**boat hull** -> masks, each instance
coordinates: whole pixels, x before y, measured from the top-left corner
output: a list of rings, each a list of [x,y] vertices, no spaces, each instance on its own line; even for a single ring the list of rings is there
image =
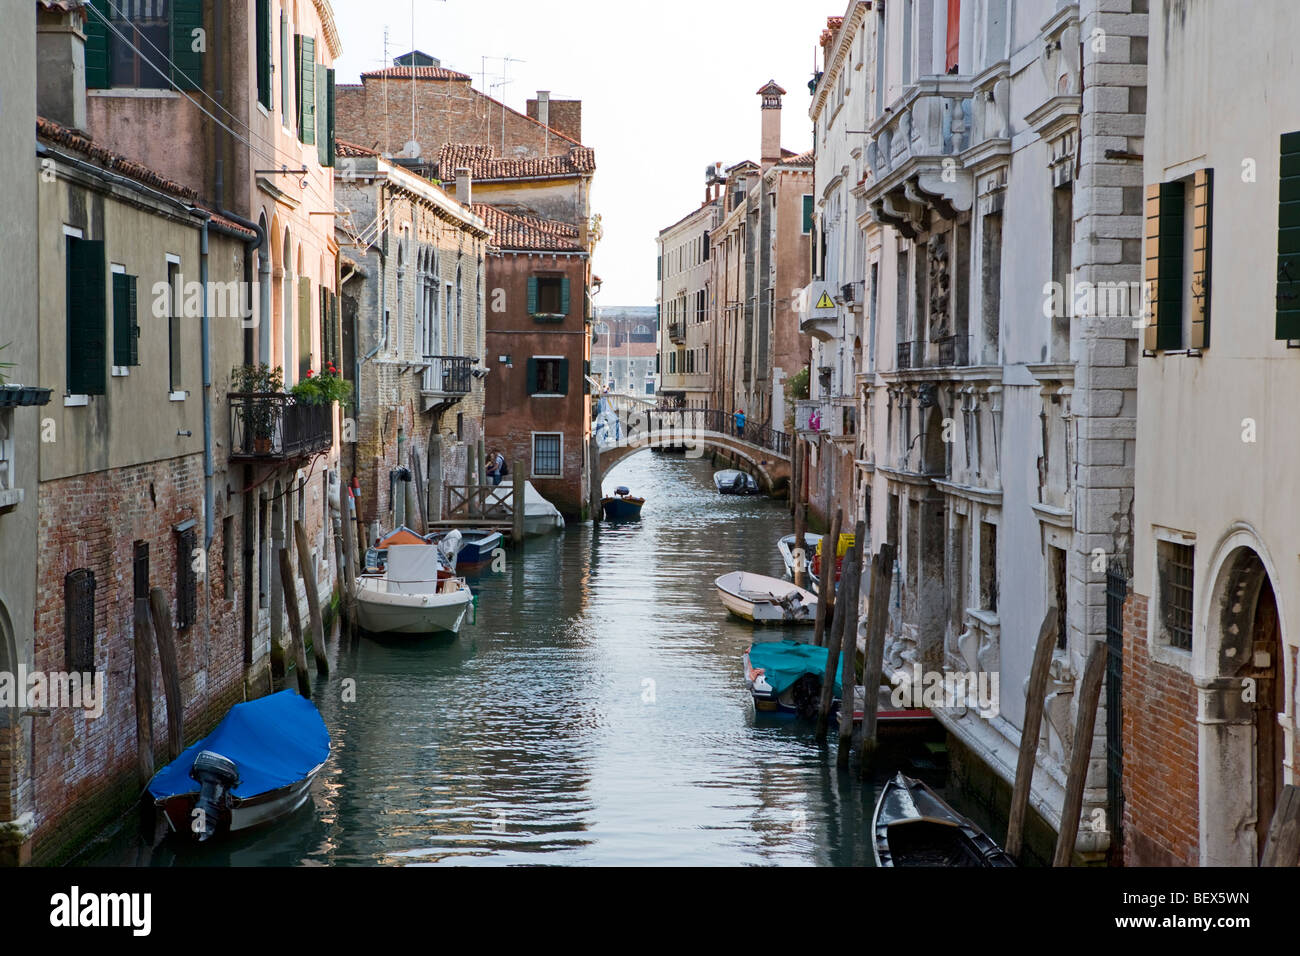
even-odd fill
[[[732,572],[717,578],[715,585],[720,601],[727,610],[739,618],[757,624],[796,625],[811,625],[815,623],[817,599],[811,592],[779,579],[742,572]],[[782,605],[779,599],[798,594],[799,605],[794,609]]]
[[[456,556],[457,565],[475,565],[485,563],[492,559],[494,552],[501,547],[502,537],[501,532],[480,532],[468,531],[464,533],[461,547]]]
[[[756,480],[750,474],[734,469],[726,469],[713,474],[715,487],[721,494],[750,495],[758,494],[761,490]]]
[[[363,579],[358,582],[356,603],[358,622],[363,629],[372,633],[420,634],[441,633],[457,634],[472,602],[472,593],[466,587],[447,593],[398,594],[381,591],[376,584]]]
[[[641,498],[627,496],[629,497],[607,497],[602,499],[602,508],[605,519],[611,521],[620,521],[639,520],[645,500]]]
[[[795,535],[791,534],[782,537],[778,542],[778,550],[781,555],[787,574],[793,576],[795,572]],[[811,568],[811,556],[815,553],[822,536],[817,534],[806,532],[804,536],[805,541],[804,550],[804,563],[803,570],[806,578],[812,581]]]
[[[312,784],[323,764],[314,769],[304,778],[288,786],[247,798],[232,800],[233,804],[224,815],[217,830],[217,835],[238,833],[271,824],[292,814],[310,800]],[[165,815],[170,831],[191,836],[195,808],[199,793],[173,795],[156,802]]]
[[[1016,863],[991,837],[953,809],[923,782],[898,773],[882,789],[872,818],[873,850],[877,867],[919,866],[991,868],[1014,867]]]

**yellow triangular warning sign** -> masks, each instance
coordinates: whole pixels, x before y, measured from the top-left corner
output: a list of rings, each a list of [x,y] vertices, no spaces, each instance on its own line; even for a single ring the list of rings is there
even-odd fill
[[[819,310],[826,309],[835,309],[835,303],[826,291],[823,291],[822,295],[815,305],[815,309]]]

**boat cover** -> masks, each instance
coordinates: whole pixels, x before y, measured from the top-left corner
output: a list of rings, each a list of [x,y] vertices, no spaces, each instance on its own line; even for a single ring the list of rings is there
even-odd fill
[[[190,747],[153,777],[148,786],[149,793],[156,799],[198,792],[201,786],[188,775],[200,751],[209,750],[231,759],[238,768],[240,782],[230,793],[238,798],[246,799],[299,782],[328,758],[331,738],[321,716],[313,704],[291,689],[235,705],[213,732]]]
[[[813,674],[820,678],[824,677],[829,648],[786,640],[756,643],[749,650],[750,665],[754,668],[761,668],[765,679],[775,693],[780,694],[794,684],[803,674]],[[839,697],[841,690],[841,682],[837,674],[833,693]]]
[[[385,574],[388,593],[413,594],[432,594],[438,591],[438,570],[444,566],[442,556],[437,545],[422,544],[418,545],[393,545],[389,547]]]

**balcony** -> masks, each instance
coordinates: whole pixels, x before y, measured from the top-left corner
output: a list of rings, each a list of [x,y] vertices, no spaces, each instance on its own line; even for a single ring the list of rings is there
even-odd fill
[[[917,343],[908,341],[898,343],[896,349],[896,363],[895,368],[898,370],[906,370],[914,367],[914,348]]]
[[[828,429],[831,421],[831,409],[823,400],[796,400],[795,407],[795,428],[796,432],[806,437],[815,435]]]
[[[301,404],[290,394],[265,392],[233,392],[229,394],[230,414],[230,461],[265,462],[286,461],[330,450],[333,439],[334,404]]]
[[[933,344],[935,348],[934,363],[932,367],[961,367],[970,365],[970,336],[949,335],[938,339]]]
[[[678,344],[685,344],[685,322],[677,322],[672,322],[668,324],[668,334],[671,341]]]
[[[425,355],[424,360],[425,366],[422,372],[421,391],[426,397],[445,400],[456,401],[469,394],[473,380],[472,369],[473,360],[469,357],[457,356]]]

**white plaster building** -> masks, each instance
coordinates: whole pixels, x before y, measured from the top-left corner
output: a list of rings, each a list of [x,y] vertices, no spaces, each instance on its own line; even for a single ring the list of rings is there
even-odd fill
[[[699,207],[659,233],[657,240],[658,250],[659,358],[660,396],[664,402],[702,408],[708,407],[711,389],[711,368],[717,357],[711,354],[714,337],[710,304],[711,274],[710,234],[720,219],[721,199],[716,196],[711,172],[705,200]]]

